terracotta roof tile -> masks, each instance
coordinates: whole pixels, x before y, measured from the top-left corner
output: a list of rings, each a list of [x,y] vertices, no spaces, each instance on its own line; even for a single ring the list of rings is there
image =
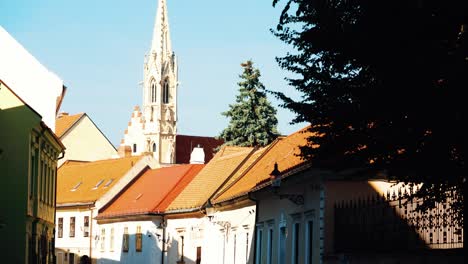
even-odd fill
[[[193,179],[205,165],[195,164],[189,165],[178,165],[170,167],[166,167],[147,171],[143,174],[115,199],[111,204],[107,206],[99,213],[98,218],[104,218],[139,214],[156,213],[161,213]]]
[[[80,114],[70,115],[60,115],[60,116],[56,118],[56,122],[55,133],[58,137],[62,137],[72,126],[86,114],[84,113],[78,113]]]
[[[222,192],[219,192],[212,202],[217,203],[229,200],[246,194],[259,183],[268,179],[274,167],[274,162],[278,163],[278,167],[280,171],[284,171],[294,167],[304,162],[299,155],[300,151],[299,147],[306,145],[307,139],[310,135],[306,127],[286,137],[279,138],[275,141],[263,151],[248,170],[233,183]]]
[[[236,171],[245,159],[249,157],[253,150],[253,148],[247,147],[237,147],[225,146],[219,150],[217,154],[213,158],[174,200],[166,209],[166,211],[170,211],[192,209],[202,206],[225,181],[230,176]]]
[[[79,162],[73,162],[65,164],[58,169],[57,174],[57,204],[73,203],[94,202],[104,194],[142,158],[142,156],[133,156],[124,158],[103,160],[83,163]],[[93,188],[102,180],[103,180],[97,188]],[[76,190],[72,191],[76,186]]]

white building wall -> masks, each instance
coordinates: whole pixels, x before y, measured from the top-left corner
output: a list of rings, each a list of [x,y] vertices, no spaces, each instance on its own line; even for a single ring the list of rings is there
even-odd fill
[[[96,213],[89,209],[70,209],[62,210],[58,209],[56,213],[56,231],[55,235],[56,239],[55,245],[57,253],[62,252],[67,254],[72,253],[78,258],[85,255],[90,256],[89,248],[90,250],[90,245],[95,243],[95,231],[96,223],[93,219]],[[84,237],[84,217],[89,216],[89,237]],[[75,217],[75,236],[70,238],[70,221],[71,217]],[[59,228],[58,226],[59,218],[63,218],[63,235],[61,238],[58,236]],[[62,263],[67,264],[72,262],[69,260],[65,261],[63,258],[62,262],[58,259],[58,263]],[[91,257],[95,258],[94,255],[91,251]],[[64,254],[59,256],[65,258]]]
[[[181,258],[181,236],[184,236],[184,259],[186,264],[196,263],[197,255],[197,247],[201,247],[201,264],[223,263],[226,264],[253,263],[253,235],[255,223],[255,204],[238,209],[217,211],[211,217],[176,219],[167,219],[167,232],[169,235],[166,263],[175,263]]]
[[[0,67],[0,78],[20,97],[29,105],[42,116],[42,120],[53,130],[55,130],[55,125],[57,98],[62,94],[63,86],[63,81],[53,73],[46,68],[35,58],[0,25],[0,56],[1,60]]]
[[[151,220],[146,221],[131,221],[100,224],[98,231],[98,241],[94,250],[98,259],[97,264],[103,264],[120,263],[124,264],[143,263],[155,263],[161,263],[162,229],[157,228],[160,222],[159,220]],[[142,251],[136,251],[136,241],[137,227],[141,227],[142,241]],[[128,251],[123,251],[123,240],[125,227],[128,231]],[[114,229],[114,234],[113,243],[111,243],[111,230]],[[105,237],[103,241],[102,232],[103,228],[105,230]]]

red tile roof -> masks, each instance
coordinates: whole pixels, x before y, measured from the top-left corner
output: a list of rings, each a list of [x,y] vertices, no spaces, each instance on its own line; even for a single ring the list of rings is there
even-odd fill
[[[178,165],[170,167],[166,167],[147,171],[137,179],[124,191],[117,196],[116,199],[99,212],[98,219],[153,213],[162,213],[167,207],[177,196],[192,180],[205,165],[195,164],[189,164],[185,165]]]
[[[176,135],[176,164],[186,164],[190,163],[190,156],[193,149],[198,145],[203,147],[205,155],[205,163],[207,163],[213,158],[214,154],[213,149],[223,144],[223,140],[219,140],[212,137],[193,136],[183,135]]]

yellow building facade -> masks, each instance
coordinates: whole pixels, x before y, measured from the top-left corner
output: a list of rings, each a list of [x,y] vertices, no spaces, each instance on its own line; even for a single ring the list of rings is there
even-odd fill
[[[2,263],[54,263],[54,228],[56,191],[57,160],[64,154],[64,147],[49,127],[42,121],[42,117],[19,97],[0,79],[0,171],[2,182],[2,192],[0,192],[1,207],[0,222],[0,234],[2,238]]]

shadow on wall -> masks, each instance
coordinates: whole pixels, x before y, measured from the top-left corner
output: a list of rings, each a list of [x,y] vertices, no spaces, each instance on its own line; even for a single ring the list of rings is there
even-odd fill
[[[55,248],[55,255],[56,261],[53,263],[62,264],[90,264],[97,263],[97,259],[93,258],[92,260],[88,255],[81,255],[73,253],[68,250],[66,250],[59,248]]]
[[[28,251],[28,236],[36,236],[33,240],[37,246],[39,234],[32,234],[33,230],[33,221],[39,219],[36,217],[27,217],[25,212],[28,212],[28,176],[30,149],[29,151],[31,132],[34,127],[38,127],[41,121],[41,117],[26,106],[12,103],[6,99],[1,94],[0,101],[0,174],[2,181],[2,190],[0,194],[0,200],[5,202],[0,203],[0,235],[3,239],[0,243],[2,249],[1,258],[1,263],[23,263],[30,258],[34,258],[32,251]],[[0,85],[0,89],[6,89],[5,86]],[[33,201],[30,207],[31,209],[35,204]],[[49,223],[52,227],[54,223]],[[37,257],[39,252],[35,252]]]
[[[332,256],[340,256],[351,263],[374,263],[385,260],[401,263],[447,263],[449,257],[451,263],[463,263],[461,248],[463,247],[461,227],[457,225],[451,217],[451,211],[449,203],[437,204],[435,209],[422,212],[416,211],[416,207],[421,201],[408,199],[408,195],[411,191],[400,186],[378,181],[368,182],[333,181],[326,183],[326,190],[327,194],[325,215],[326,221],[325,237],[326,249],[325,263],[335,263]]]

